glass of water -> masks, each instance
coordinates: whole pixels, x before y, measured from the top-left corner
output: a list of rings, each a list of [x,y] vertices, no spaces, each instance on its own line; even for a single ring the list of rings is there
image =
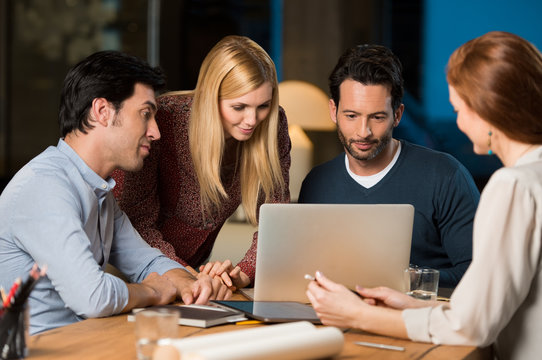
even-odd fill
[[[439,277],[439,271],[435,269],[416,267],[411,267],[405,270],[405,278],[407,294],[415,298],[423,300],[436,300],[437,296]]]
[[[140,311],[136,313],[135,330],[137,358],[140,360],[151,360],[158,343],[161,339],[173,339],[178,337],[179,312],[173,309],[164,309],[149,309]]]

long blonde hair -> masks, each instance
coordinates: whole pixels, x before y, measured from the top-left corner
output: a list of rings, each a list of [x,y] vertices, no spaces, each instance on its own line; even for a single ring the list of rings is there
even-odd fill
[[[201,66],[197,84],[195,89],[189,126],[189,137],[191,154],[200,189],[200,196],[204,218],[211,216],[214,211],[221,211],[222,202],[229,197],[221,181],[221,166],[225,143],[225,137],[219,107],[219,100],[240,97],[256,89],[266,82],[272,85],[272,99],[268,116],[256,129],[250,139],[241,143],[240,163],[236,167],[240,170],[242,206],[250,223],[256,226],[258,200],[262,192],[268,202],[276,191],[284,192],[285,182],[282,175],[278,149],[278,83],[274,63],[265,51],[256,43],[247,37],[239,36],[227,36],[215,45],[205,58]]]

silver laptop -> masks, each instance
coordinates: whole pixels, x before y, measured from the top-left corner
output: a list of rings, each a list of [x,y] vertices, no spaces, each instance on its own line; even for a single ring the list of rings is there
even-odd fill
[[[384,286],[404,291],[403,272],[409,265],[413,223],[414,206],[406,204],[380,204],[376,205],[344,204],[265,204],[260,207],[259,226],[254,293],[254,301],[290,301],[309,302],[305,293],[309,282],[303,278],[305,274],[314,275],[316,270],[322,271],[328,278],[352,288],[358,284],[365,287]]]

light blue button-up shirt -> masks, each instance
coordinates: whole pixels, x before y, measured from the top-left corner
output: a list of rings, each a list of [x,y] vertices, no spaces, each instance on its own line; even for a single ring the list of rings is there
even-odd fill
[[[128,289],[124,281],[104,271],[106,264],[111,263],[127,276],[131,282],[140,282],[151,272],[163,273],[174,268],[184,268],[146,243],[133,227],[124,212],[120,210],[110,190],[116,185],[113,179],[105,180],[89,168],[70,146],[61,139],[56,147],[50,147],[27,164],[12,179],[0,197],[0,285],[8,290],[16,278],[26,276],[35,262],[40,266],[48,265],[47,276],[39,282],[32,292],[29,300],[31,334],[79,321],[85,318],[109,316],[120,312],[128,302]]]

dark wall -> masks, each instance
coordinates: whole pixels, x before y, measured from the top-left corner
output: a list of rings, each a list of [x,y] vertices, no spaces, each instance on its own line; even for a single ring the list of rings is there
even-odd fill
[[[241,35],[248,36],[269,52],[270,5],[268,0],[185,0],[181,1],[167,0],[162,2],[161,10],[160,57],[160,64],[164,69],[168,77],[168,89],[173,90],[186,90],[195,88],[200,66],[208,51],[221,39],[227,35]]]

